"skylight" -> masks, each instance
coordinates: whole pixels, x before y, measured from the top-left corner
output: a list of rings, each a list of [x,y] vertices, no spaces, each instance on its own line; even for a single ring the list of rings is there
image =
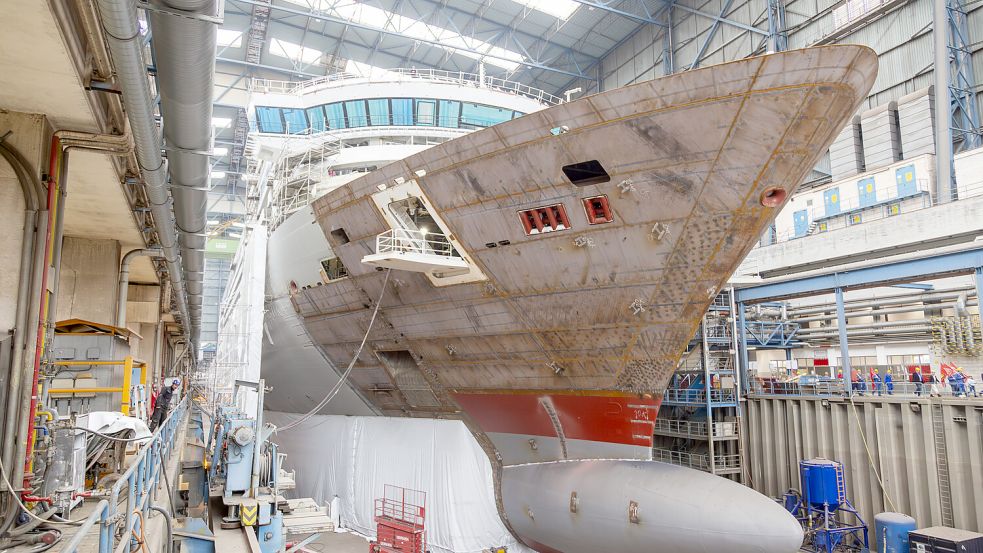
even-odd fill
[[[275,38],[271,40],[269,50],[271,54],[286,58],[293,61],[298,61],[307,64],[313,64],[321,58],[322,52],[317,50],[279,39]]]
[[[226,128],[231,125],[232,119],[230,118],[216,117],[212,117],[212,126],[220,128]]]
[[[552,15],[561,19],[568,19],[579,6],[579,4],[571,0],[511,0],[517,3],[536,10]]]
[[[345,72],[348,73],[368,78],[375,77],[375,78],[384,77],[391,74],[391,71],[374,66],[365,63],[357,62],[353,60],[346,60]]]
[[[512,71],[516,70],[524,60],[521,54],[491,44],[483,40],[464,36],[456,31],[433,25],[362,3],[356,3],[345,0],[288,0],[289,2],[364,25],[393,32],[415,39],[435,42],[441,48]],[[550,13],[557,10],[552,4],[565,5],[569,0],[525,0],[521,3],[533,3],[544,7],[529,6]],[[271,53],[275,53],[271,45]]]
[[[216,41],[218,46],[225,47],[238,48],[242,46],[242,32],[228,29],[218,29],[217,32]]]
[[[217,147],[213,148],[212,153],[215,156],[223,156],[227,154],[228,154],[229,149],[226,147]]]
[[[214,179],[221,179],[226,177],[226,172],[224,171],[212,171],[211,174],[211,178]]]

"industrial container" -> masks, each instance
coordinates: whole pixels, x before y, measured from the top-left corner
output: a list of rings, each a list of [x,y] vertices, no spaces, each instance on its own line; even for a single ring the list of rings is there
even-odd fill
[[[960,529],[938,526],[922,529],[914,530],[909,533],[909,553],[983,553],[983,534]]]
[[[821,510],[825,504],[831,512],[836,509],[845,501],[845,491],[842,466],[839,462],[818,458],[800,461],[800,471],[802,486],[803,503]]]
[[[905,514],[893,512],[883,512],[875,515],[875,535],[873,541],[873,550],[883,553],[909,553],[909,542],[908,533],[918,527],[915,519]]]

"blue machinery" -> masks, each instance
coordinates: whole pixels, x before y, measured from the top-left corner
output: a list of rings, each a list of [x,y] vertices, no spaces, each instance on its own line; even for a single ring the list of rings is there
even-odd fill
[[[802,523],[806,538],[806,544],[812,551],[831,553],[835,551],[868,551],[868,527],[846,496],[842,464],[824,459],[814,459],[800,461],[800,471],[802,490],[801,495],[791,490],[784,495],[783,505]]]

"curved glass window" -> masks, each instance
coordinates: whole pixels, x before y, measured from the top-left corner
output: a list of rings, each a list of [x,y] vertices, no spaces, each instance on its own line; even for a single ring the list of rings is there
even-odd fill
[[[369,114],[369,123],[373,126],[386,126],[391,125],[389,102],[389,99],[369,99],[367,101]]]
[[[343,104],[339,102],[326,105],[324,107],[326,115],[327,123],[329,129],[342,129],[346,128],[345,116]]]
[[[479,104],[464,102],[461,109],[461,120],[462,126],[486,127],[512,119],[513,111],[508,109],[500,108]]]
[[[310,127],[306,117],[305,110],[301,109],[287,108],[282,109],[283,116],[286,126],[286,130],[291,134],[305,134]]]
[[[327,130],[327,124],[322,105],[307,109],[306,111],[312,132],[322,132]]]
[[[354,128],[368,126],[368,117],[365,100],[344,101],[344,106],[347,117],[348,128]]]
[[[416,115],[415,122],[416,126],[433,126],[436,124],[437,108],[437,101],[430,99],[415,99]]]
[[[395,98],[391,100],[392,107],[393,125],[400,126],[412,126],[414,122],[413,100],[408,98]]]
[[[476,129],[490,126],[522,116],[523,112],[487,105],[455,100],[424,98],[375,98],[343,101],[304,109],[257,106],[255,128],[262,133],[282,134],[287,133],[295,134],[371,126],[411,126]]]
[[[285,133],[285,128],[281,116],[281,109],[273,107],[256,107],[257,117],[257,122],[259,131],[265,133]]]
[[[440,100],[439,111],[438,126],[443,127],[458,128],[460,119],[461,102],[450,100]]]

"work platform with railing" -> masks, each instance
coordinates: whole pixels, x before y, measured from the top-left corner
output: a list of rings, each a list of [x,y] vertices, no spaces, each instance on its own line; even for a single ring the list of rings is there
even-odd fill
[[[447,277],[467,273],[469,269],[468,263],[460,256],[447,236],[422,230],[414,230],[397,228],[378,234],[376,242],[376,253],[364,256],[361,263],[376,267],[427,273],[437,277]]]

